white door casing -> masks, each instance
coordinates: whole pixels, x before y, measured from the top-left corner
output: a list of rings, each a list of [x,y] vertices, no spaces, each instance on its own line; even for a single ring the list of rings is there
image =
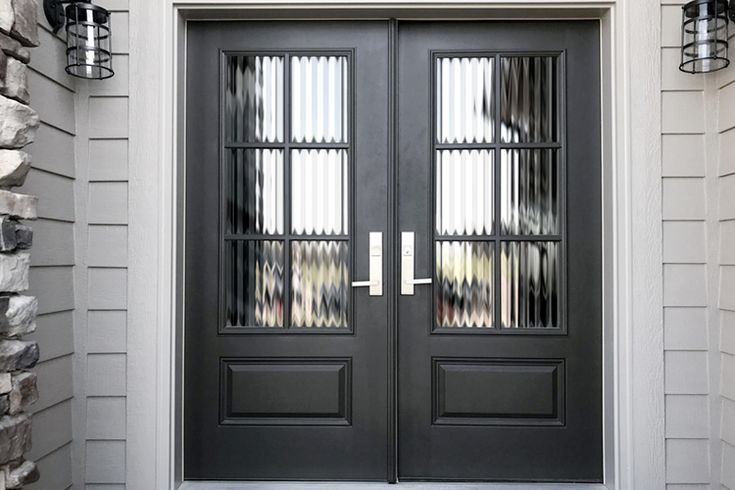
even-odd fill
[[[130,0],[130,121],[127,418],[126,480],[128,488],[174,489],[181,480],[181,353],[183,348],[181,291],[183,280],[181,237],[183,205],[184,79],[186,22],[201,19],[368,17],[427,18],[600,18],[601,25],[604,232],[604,375],[605,487],[619,489],[664,489],[663,332],[662,327],[660,133],[660,2],[652,0],[580,1],[519,0],[515,1],[342,1]]]

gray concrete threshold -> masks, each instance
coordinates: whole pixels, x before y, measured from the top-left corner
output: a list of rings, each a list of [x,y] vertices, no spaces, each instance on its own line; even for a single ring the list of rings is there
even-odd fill
[[[515,484],[495,483],[421,483],[417,482],[396,484],[357,482],[352,483],[316,482],[307,483],[257,482],[194,482],[190,481],[182,484],[178,490],[527,490],[604,490],[606,486],[599,484],[528,484],[521,483]]]

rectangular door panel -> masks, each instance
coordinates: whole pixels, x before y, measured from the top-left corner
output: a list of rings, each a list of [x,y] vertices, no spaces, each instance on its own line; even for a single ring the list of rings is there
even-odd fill
[[[514,360],[494,359],[451,359],[433,358],[434,412],[433,425],[563,425],[564,405],[564,360],[518,359]]]

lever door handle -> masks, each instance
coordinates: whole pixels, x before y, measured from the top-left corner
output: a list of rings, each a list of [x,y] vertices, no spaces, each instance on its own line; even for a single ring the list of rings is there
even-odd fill
[[[427,285],[432,283],[432,278],[426,278],[414,279],[414,272],[415,246],[415,236],[414,232],[402,232],[401,249],[401,295],[414,295],[414,285]]]
[[[422,278],[420,279],[404,280],[404,283],[414,285],[427,285],[432,283],[432,278]]]
[[[352,283],[352,287],[370,287],[379,285],[379,283],[375,281],[372,281],[368,280],[366,281],[353,281]]]
[[[365,281],[352,281],[352,287],[368,287],[370,296],[383,296],[382,259],[382,232],[369,232],[369,280]]]

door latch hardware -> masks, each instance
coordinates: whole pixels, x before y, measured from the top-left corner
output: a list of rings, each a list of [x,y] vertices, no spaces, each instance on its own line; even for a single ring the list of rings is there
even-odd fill
[[[415,232],[402,232],[401,249],[401,295],[414,295],[414,285],[427,285],[432,283],[432,278],[426,278],[414,279],[415,236]]]
[[[352,281],[352,287],[369,287],[369,296],[383,296],[382,262],[383,248],[382,240],[383,232],[369,232],[369,280],[365,281]]]

